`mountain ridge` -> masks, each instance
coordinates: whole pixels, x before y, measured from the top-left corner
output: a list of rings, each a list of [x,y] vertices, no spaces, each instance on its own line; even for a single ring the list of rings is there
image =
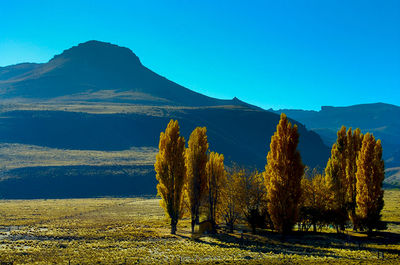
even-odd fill
[[[16,98],[51,99],[74,95],[93,93],[101,91],[115,91],[116,93],[125,92],[151,94],[147,100],[135,100],[134,95],[124,101],[134,103],[152,103],[158,105],[204,106],[221,105],[241,105],[245,104],[234,99],[218,99],[206,96],[182,86],[164,77],[159,75],[142,65],[138,56],[129,49],[114,44],[92,40],[72,47],[55,56],[46,63],[37,64],[31,63],[24,63],[0,68],[0,95],[4,98]],[[10,71],[20,68],[13,78],[9,79]],[[113,102],[118,102],[119,98],[115,97]],[[101,96],[93,99],[101,100]],[[249,106],[256,107],[251,105],[246,103]]]

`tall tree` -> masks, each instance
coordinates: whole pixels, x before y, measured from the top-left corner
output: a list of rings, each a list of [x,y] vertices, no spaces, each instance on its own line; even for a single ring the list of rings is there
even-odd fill
[[[352,130],[350,127],[347,132],[347,142],[346,165],[346,185],[347,183],[346,192],[346,197],[345,195],[347,213],[355,228],[356,220],[356,212],[355,214],[356,206],[356,183],[357,181],[356,176],[357,166],[356,162],[361,148],[363,137],[359,128],[358,128],[352,132]]]
[[[337,216],[335,225],[338,230],[344,230],[345,224],[349,218],[355,224],[355,209],[356,203],[355,199],[356,193],[356,179],[355,174],[357,170],[356,162],[361,146],[363,136],[358,128],[353,132],[350,127],[346,132],[346,127],[343,125],[337,133],[337,142],[332,146],[331,155],[328,161],[325,173],[329,181],[335,199],[334,202],[333,209]]]
[[[216,227],[217,213],[221,211],[218,210],[221,208],[221,198],[223,189],[226,182],[226,172],[224,166],[224,156],[215,152],[210,152],[208,161],[206,165],[206,170],[208,193],[208,215],[212,225],[212,232],[216,232]]]
[[[264,177],[267,190],[268,210],[275,229],[282,233],[290,232],[295,224],[298,213],[298,205],[301,194],[301,179],[304,173],[304,166],[302,163],[300,154],[297,148],[299,140],[299,136],[296,125],[292,126],[283,112],[275,133],[271,138],[270,149],[267,156],[267,164],[265,168],[265,172]]]
[[[176,234],[177,224],[183,212],[183,199],[184,189],[183,191],[186,176],[185,159],[185,140],[180,134],[178,121],[171,120],[168,125],[165,131],[160,133],[159,152],[156,157],[155,168],[156,174],[156,178],[158,181],[157,187],[158,195],[162,197],[161,205],[170,219],[171,229],[171,234]]]
[[[357,163],[357,170],[356,174],[357,182],[357,191],[356,200],[357,204],[356,213],[361,228],[366,228],[370,233],[374,228],[378,229],[382,228],[381,215],[381,211],[384,205],[383,196],[384,192],[382,188],[382,184],[384,179],[384,163],[382,159],[382,148],[380,139],[377,142],[372,134],[367,133],[364,137],[362,144],[360,155],[358,156]]]
[[[186,193],[187,201],[189,209],[191,216],[191,225],[192,233],[194,233],[194,228],[196,223],[199,223],[199,211],[202,198],[206,191],[207,186],[206,171],[208,143],[207,138],[206,131],[206,127],[198,127],[193,130],[190,136],[188,143],[188,147],[186,151],[186,166],[187,170]]]
[[[337,141],[333,144],[330,157],[326,166],[325,173],[329,181],[332,190],[334,194],[335,201],[334,202],[335,204],[333,208],[336,210],[336,214],[342,218],[336,219],[340,221],[337,225],[337,228],[343,230],[347,219],[346,201],[345,198],[347,188],[346,181],[346,154],[347,144],[346,127],[342,126],[340,130],[337,133]]]

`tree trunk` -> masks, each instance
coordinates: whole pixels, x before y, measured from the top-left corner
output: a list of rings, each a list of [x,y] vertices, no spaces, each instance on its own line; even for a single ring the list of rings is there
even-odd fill
[[[195,221],[193,218],[191,221],[191,233],[194,234],[195,222]]]
[[[367,234],[368,237],[371,237],[372,235],[373,229],[370,227],[368,227]]]
[[[212,228],[211,232],[212,234],[216,234],[216,222],[213,220],[211,220]]]
[[[251,225],[252,230],[252,234],[256,234],[256,225],[254,224]]]
[[[229,223],[228,225],[230,233],[233,233],[234,227],[233,221],[232,223]]]
[[[177,220],[175,220],[171,219],[171,234],[175,235],[177,230]]]
[[[195,232],[195,225],[198,224],[199,224],[199,210],[197,209],[192,208],[191,225],[191,233],[194,234]]]

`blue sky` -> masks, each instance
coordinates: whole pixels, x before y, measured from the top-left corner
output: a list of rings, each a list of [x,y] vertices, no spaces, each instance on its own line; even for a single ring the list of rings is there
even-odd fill
[[[363,103],[382,102],[400,105],[400,1],[335,1],[331,0],[299,1],[217,1],[213,0],[193,1],[185,0],[99,1],[0,1],[0,66],[24,62],[45,62],[69,47],[85,41],[94,39],[109,42],[130,48],[138,55],[144,65],[169,79],[196,91],[218,98],[231,98],[235,96],[247,102],[266,108],[298,108],[319,110],[321,105],[343,106]]]

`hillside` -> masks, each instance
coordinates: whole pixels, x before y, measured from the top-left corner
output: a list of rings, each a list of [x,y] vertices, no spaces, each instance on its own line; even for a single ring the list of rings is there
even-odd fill
[[[60,101],[91,101],[165,105],[197,106],[232,105],[246,104],[236,100],[222,100],[209,97],[195,92],[179,85],[153,72],[141,64],[139,59],[130,49],[107,43],[96,41],[89,41],[73,47],[56,56],[46,63],[40,64],[26,63],[4,67],[0,67],[0,94],[3,99],[22,99],[35,101],[40,100],[56,99]]]
[[[0,185],[0,193],[4,196],[37,198],[42,197],[83,197],[87,196],[154,194],[156,190],[152,164],[155,158],[154,151],[158,146],[159,135],[171,118],[179,120],[183,137],[188,140],[191,131],[197,126],[206,126],[211,150],[224,153],[227,166],[236,163],[249,167],[263,169],[265,165],[270,139],[279,120],[279,115],[261,109],[236,99],[228,100],[215,99],[192,91],[156,74],[142,65],[138,57],[129,49],[97,41],[89,41],[67,50],[44,64],[21,64],[0,68],[0,142],[17,145],[22,150],[17,157],[19,167],[3,167]],[[311,167],[324,166],[329,155],[329,149],[317,134],[308,130],[296,121],[291,121],[299,125],[300,139],[299,147],[304,163]],[[42,160],[41,166],[24,162],[38,159],[39,152],[31,152],[29,157],[24,152],[30,146],[47,149],[66,150],[64,158]],[[137,156],[154,157],[144,164],[130,155],[126,158],[135,162],[128,163],[113,158],[128,150],[135,150]],[[100,154],[115,162],[90,163],[100,158],[80,159],[82,151],[94,157]],[[12,160],[11,153],[3,152],[3,161]],[[79,192],[73,193],[64,187],[79,186]],[[27,196],[26,187],[35,187]],[[134,187],[131,194],[126,187]],[[107,191],[107,186],[116,188]],[[124,166],[129,170],[124,173]]]
[[[336,140],[336,131],[343,125],[347,127],[360,128],[363,133],[369,132],[373,133],[376,138],[381,139],[383,148],[383,156],[387,170],[386,176],[394,183],[399,183],[399,179],[394,181],[397,170],[391,170],[391,168],[400,167],[400,107],[393,105],[380,103],[374,104],[364,104],[345,107],[322,107],[320,111],[310,111],[285,109],[272,112],[279,114],[279,113],[284,112],[290,117],[304,124],[309,129],[318,133],[322,138],[326,145],[331,146]]]

